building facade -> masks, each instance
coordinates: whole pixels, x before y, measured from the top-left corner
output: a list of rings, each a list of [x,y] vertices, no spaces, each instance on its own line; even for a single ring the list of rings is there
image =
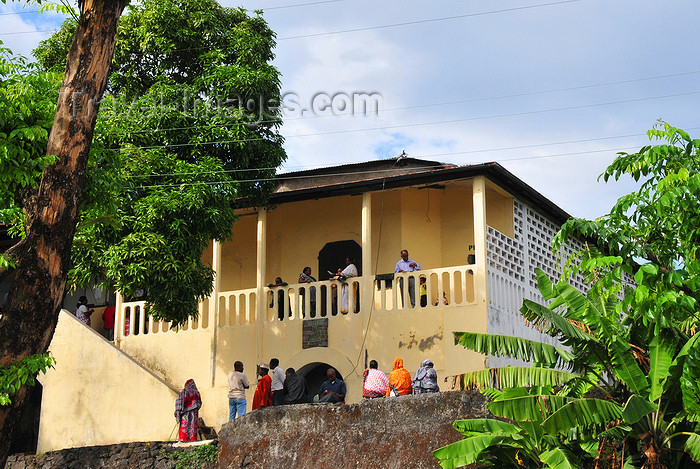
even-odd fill
[[[349,388],[346,403],[361,400],[362,376],[369,360],[375,359],[387,374],[398,356],[412,374],[426,357],[433,361],[443,388],[450,388],[441,378],[505,362],[498,358],[479,355],[454,344],[453,331],[500,333],[547,340],[524,323],[517,312],[524,298],[539,299],[533,274],[536,267],[556,278],[558,268],[548,243],[569,215],[496,163],[457,167],[440,163],[404,158],[281,175],[267,208],[239,207],[231,241],[212,244],[204,256],[216,272],[213,294],[199,306],[200,315],[176,331],[146,315],[144,302],[126,302],[118,297],[114,345],[62,313],[51,350],[59,363],[42,380],[44,388],[38,450],[149,439],[167,439],[173,424],[174,397],[187,379],[194,378],[204,399],[200,415],[208,424],[219,428],[228,418],[227,377],[237,359],[243,362],[250,381],[255,383],[256,364],[278,358],[283,368],[293,367],[308,380],[310,391],[316,392],[329,366],[336,369]],[[419,271],[394,273],[403,248],[422,266]],[[352,258],[360,275],[341,281],[330,276],[345,266],[345,258]],[[67,413],[82,418],[92,430],[77,431],[61,421]],[[303,268],[310,267],[317,282],[299,283]],[[274,286],[275,278],[280,276],[286,285]],[[76,399],[76,383],[85,388]],[[420,285],[424,282],[426,295],[421,299]],[[248,409],[252,400],[253,384],[248,394]]]

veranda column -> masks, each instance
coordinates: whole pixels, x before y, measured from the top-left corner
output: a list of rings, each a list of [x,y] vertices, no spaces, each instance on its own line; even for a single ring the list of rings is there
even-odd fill
[[[118,290],[116,293],[115,307],[114,332],[114,343],[117,348],[120,348],[121,337],[122,337],[124,331],[124,327],[123,323],[124,321],[123,306],[123,297]]]
[[[475,300],[478,304],[482,304],[485,309],[488,299],[488,284],[486,272],[487,267],[486,236],[486,194],[485,177],[479,176],[473,180],[473,204],[474,226],[474,237],[476,264],[476,268],[474,274],[474,280]]]
[[[264,280],[266,276],[266,208],[260,208],[258,212],[257,227],[257,257],[256,262],[257,266],[256,283],[257,292],[256,295],[256,312],[255,316],[256,344],[256,363],[261,363],[263,352],[263,335],[265,322],[267,311],[267,299],[265,296],[265,287]]]
[[[210,340],[211,340],[210,347],[210,369],[211,387],[215,386],[217,346],[217,340],[219,324],[219,299],[220,283],[221,257],[222,247],[220,243],[213,239],[212,252],[212,268],[214,272],[213,292],[209,298],[208,313],[209,319],[208,324],[211,329]]]
[[[363,271],[360,295],[360,309],[362,321],[362,328],[358,346],[362,346],[365,336],[368,332],[369,321],[370,317],[370,310],[373,306],[374,284],[374,267],[372,263],[372,256],[371,221],[372,215],[371,192],[364,192],[362,202],[362,265]],[[365,367],[357,367],[361,372]],[[365,342],[364,347],[368,346]]]

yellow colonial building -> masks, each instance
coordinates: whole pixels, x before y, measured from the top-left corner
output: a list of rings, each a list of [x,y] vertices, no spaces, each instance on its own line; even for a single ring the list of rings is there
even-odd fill
[[[540,334],[524,324],[517,312],[524,298],[538,299],[533,269],[539,268],[556,277],[557,265],[548,247],[551,238],[569,215],[496,163],[462,166],[405,158],[341,166],[280,175],[267,208],[239,207],[231,241],[212,244],[205,256],[217,273],[212,296],[200,305],[200,315],[177,331],[146,316],[144,302],[126,302],[118,297],[115,341],[110,343],[63,311],[50,349],[58,364],[41,379],[43,387],[38,452],[68,447],[132,441],[165,440],[174,433],[174,400],[186,380],[193,377],[204,399],[200,417],[217,429],[228,420],[227,376],[236,360],[242,361],[252,385],[248,395],[248,411],[252,402],[257,364],[278,357],[283,368],[293,367],[308,380],[310,391],[316,391],[331,365],[348,385],[347,403],[361,400],[362,376],[369,360],[375,359],[387,374],[397,356],[413,374],[423,359],[431,358],[440,378],[505,362],[473,353],[455,345],[452,332],[466,330],[540,338]],[[394,273],[403,248],[422,266],[420,271]],[[331,278],[348,258],[354,259],[359,275],[343,282]],[[300,273],[308,265],[317,282],[299,284]],[[347,313],[341,312],[343,289],[347,295]],[[419,283],[425,282],[426,296],[421,299]],[[415,284],[415,298],[410,298],[409,281]],[[280,276],[287,285],[270,286]]]

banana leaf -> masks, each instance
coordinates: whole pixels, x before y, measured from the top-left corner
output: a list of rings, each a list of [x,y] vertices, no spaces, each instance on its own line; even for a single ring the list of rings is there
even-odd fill
[[[695,462],[700,463],[700,436],[696,433],[690,433],[687,439],[684,444],[684,450]]]
[[[657,405],[635,394],[633,394],[628,400],[625,405],[622,412],[622,416],[625,422],[629,424],[633,424],[637,422],[647,415],[659,409]]]
[[[492,387],[498,388],[513,387],[526,387],[538,385],[543,386],[562,386],[577,377],[578,375],[564,371],[547,368],[537,367],[521,367],[507,366],[509,367],[494,368],[474,371],[459,375],[462,387],[467,389],[476,388],[482,389]]]
[[[592,425],[605,425],[622,417],[622,407],[616,403],[612,401],[596,399],[578,399],[570,402],[555,411],[544,421],[543,425],[546,431],[553,434],[566,432],[573,427],[586,427]]]
[[[540,460],[552,469],[577,469],[578,465],[572,462],[573,457],[574,456],[560,448],[555,448],[540,454]]]
[[[554,395],[529,395],[526,396],[496,401],[488,403],[487,407],[491,413],[497,416],[506,418],[517,421],[541,421],[546,419],[550,415],[566,405],[571,399],[566,397]]]
[[[639,366],[627,343],[619,339],[612,343],[609,348],[612,353],[613,372],[632,392],[646,398],[649,396],[649,383],[646,376]]]
[[[483,434],[466,438],[433,451],[434,458],[438,459],[441,467],[445,469],[449,469],[461,467],[474,463],[480,460],[480,456],[486,449],[503,441],[506,437],[502,435],[483,435]]]
[[[458,420],[453,423],[454,428],[461,433],[467,436],[472,436],[476,434],[480,434],[489,433],[494,434],[498,433],[505,434],[517,433],[521,431],[520,427],[513,424],[493,419],[482,418],[480,419],[468,419]]]
[[[571,353],[563,349],[539,342],[520,338],[502,335],[467,332],[454,332],[455,343],[482,354],[498,356],[508,356],[513,358],[545,364],[551,367],[557,366],[561,367],[574,358]]]
[[[665,334],[654,336],[649,346],[650,369],[649,373],[650,391],[649,400],[655,401],[663,394],[664,386],[670,374],[670,370],[673,359],[673,355],[675,354],[677,341],[673,338]]]

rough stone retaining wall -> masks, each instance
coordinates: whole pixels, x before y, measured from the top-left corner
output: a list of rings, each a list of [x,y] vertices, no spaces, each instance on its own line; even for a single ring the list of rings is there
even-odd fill
[[[182,447],[173,447],[171,442],[141,442],[133,443],[66,449],[47,453],[40,455],[12,455],[8,458],[5,469],[112,469],[120,468],[141,469],[166,469],[175,468],[177,461],[167,457],[175,452],[192,452],[196,446]],[[202,469],[210,469],[215,468],[216,464],[202,465]]]
[[[436,448],[461,439],[461,435],[451,425],[456,419],[486,417],[488,413],[485,408],[485,398],[477,392],[455,392],[367,400],[351,405],[311,404],[265,408],[224,425],[219,435],[219,468],[226,468],[348,468],[440,468],[430,453]]]
[[[281,468],[285,469],[306,468],[316,469],[329,468],[440,468],[431,455],[432,450],[462,438],[452,425],[455,420],[463,418],[478,418],[488,416],[485,406],[485,398],[476,391],[455,392],[366,400],[354,405],[310,404],[264,408],[224,425],[219,435],[219,462],[202,468]],[[36,456],[14,455],[8,459],[6,469],[72,468],[109,469],[117,468],[152,469],[167,469],[175,467],[176,461],[166,457],[176,451],[193,451],[194,447],[174,447],[168,442],[150,442],[67,449]]]

